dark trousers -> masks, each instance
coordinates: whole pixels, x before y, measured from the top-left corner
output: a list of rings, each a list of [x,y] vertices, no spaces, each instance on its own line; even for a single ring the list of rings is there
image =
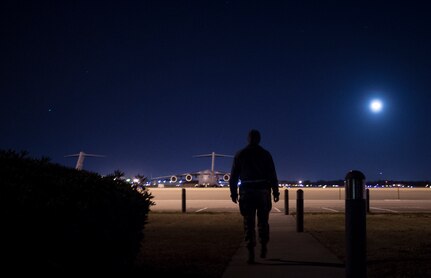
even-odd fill
[[[241,214],[243,216],[245,240],[248,248],[256,247],[256,215],[257,219],[258,236],[260,244],[264,245],[268,243],[269,239],[269,226],[268,222],[269,218],[269,214],[272,208],[271,193],[270,189],[240,189],[239,205]]]

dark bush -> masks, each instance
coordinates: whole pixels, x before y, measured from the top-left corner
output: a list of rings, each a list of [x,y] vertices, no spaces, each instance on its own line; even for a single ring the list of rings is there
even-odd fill
[[[2,251],[6,264],[12,271],[60,275],[74,273],[125,273],[133,270],[133,262],[139,251],[141,241],[144,235],[144,228],[150,208],[153,204],[151,195],[147,190],[137,191],[124,181],[113,176],[103,177],[95,173],[80,171],[51,163],[46,158],[40,159],[29,158],[26,153],[18,153],[14,151],[0,151],[0,199],[2,214]]]

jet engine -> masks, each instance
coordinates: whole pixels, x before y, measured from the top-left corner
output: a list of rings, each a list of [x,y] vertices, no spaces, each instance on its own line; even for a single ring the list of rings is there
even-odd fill
[[[177,182],[178,178],[177,177],[173,175],[173,176],[170,177],[170,182],[173,183]]]
[[[223,180],[227,182],[228,181],[230,180],[230,175],[228,174],[224,174],[223,176]]]
[[[185,177],[186,181],[188,182],[192,181],[193,177],[191,174],[187,174]]]

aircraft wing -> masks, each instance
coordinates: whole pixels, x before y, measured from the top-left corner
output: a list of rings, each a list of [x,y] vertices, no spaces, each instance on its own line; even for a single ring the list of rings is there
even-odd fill
[[[214,174],[221,175],[226,174],[230,174],[230,172],[225,172],[215,171]]]
[[[228,182],[230,179],[230,172],[215,171],[212,173],[211,171],[207,170],[202,170],[204,171],[191,172],[187,173],[175,174],[163,176],[154,177],[149,180],[153,181],[166,180],[166,182],[175,183],[176,183],[182,180],[186,182],[199,181],[199,177],[211,175],[215,175],[218,179],[222,179],[223,181]]]
[[[180,180],[184,180],[188,182],[195,180],[200,173],[201,172],[191,172],[189,173],[175,174],[163,176],[160,176],[151,178],[152,181],[167,179],[169,179],[169,183],[170,182],[174,183],[179,181]]]

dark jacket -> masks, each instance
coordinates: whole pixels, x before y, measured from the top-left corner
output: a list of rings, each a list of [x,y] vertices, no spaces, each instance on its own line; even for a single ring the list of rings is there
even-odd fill
[[[231,170],[231,175],[229,183],[231,194],[231,196],[237,196],[238,181],[241,180],[241,185],[245,186],[258,183],[265,184],[267,188],[271,188],[274,195],[277,196],[279,195],[278,181],[274,164],[273,159],[270,153],[259,145],[255,144],[249,144],[248,146],[236,153]]]

